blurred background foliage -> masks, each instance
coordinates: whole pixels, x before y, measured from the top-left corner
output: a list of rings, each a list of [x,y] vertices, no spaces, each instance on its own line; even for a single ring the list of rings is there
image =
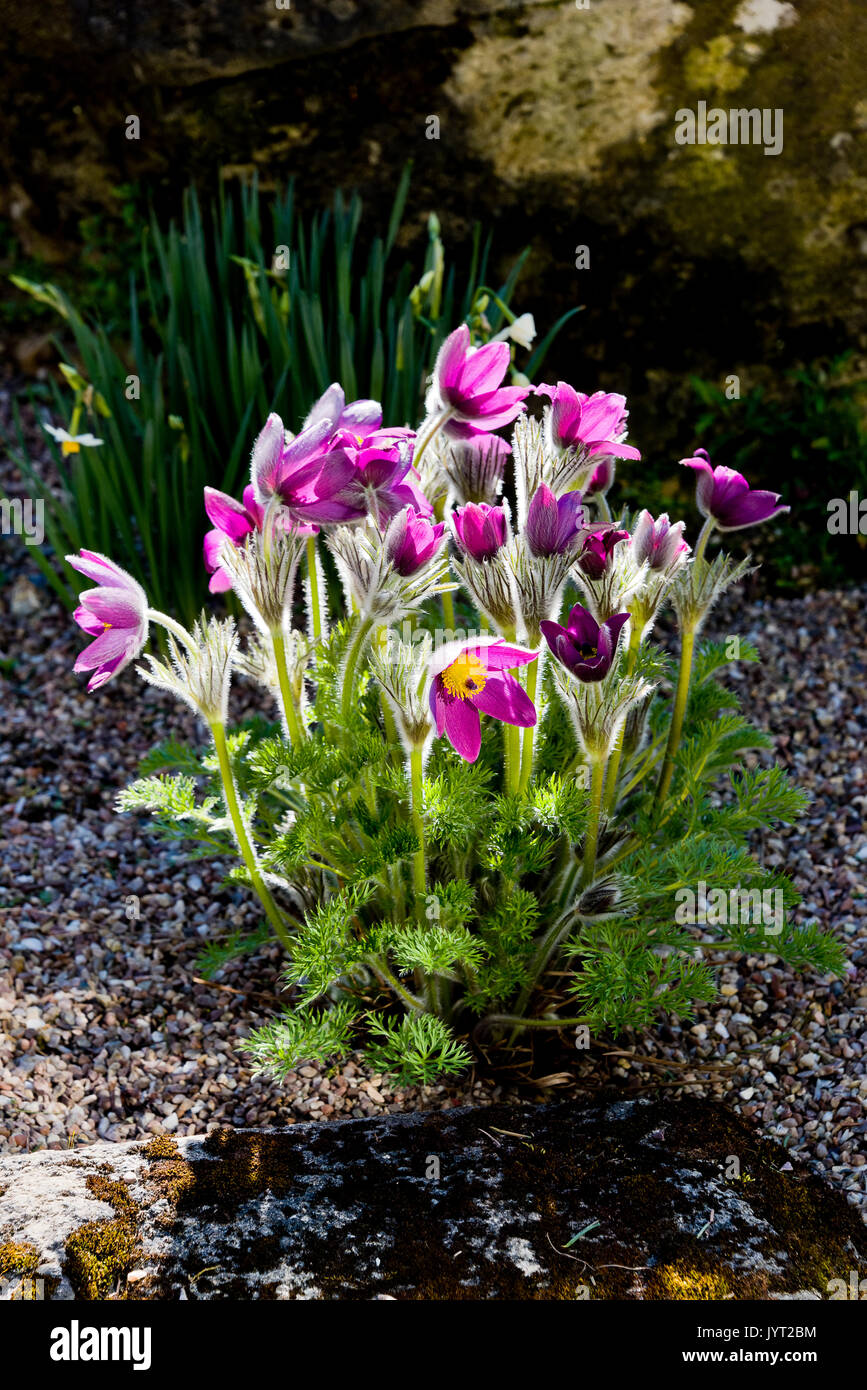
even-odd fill
[[[106,238],[78,303],[60,285],[15,273],[11,282],[55,332],[62,369],[26,395],[37,413],[77,434],[89,430],[104,443],[68,454],[46,435],[57,485],[45,501],[48,554],[32,551],[46,579],[69,604],[81,584],[61,557],[84,546],[118,557],[144,583],[155,606],[193,618],[207,593],[200,543],[207,526],[201,497],[205,484],[240,495],[253,440],[270,410],[277,410],[288,428],[297,429],[314,401],[334,379],[341,382],[348,398],[371,397],[382,401],[386,423],[416,424],[422,411],[425,384],[443,337],[463,318],[494,334],[504,322],[525,257],[520,255],[494,292],[487,289],[492,236],[476,226],[468,267],[448,266],[438,220],[431,214],[422,258],[414,265],[395,249],[410,186],[410,168],[401,179],[384,235],[362,236],[362,200],[336,192],[331,208],[307,217],[298,214],[294,185],[263,199],[255,180],[220,190],[219,198],[203,206],[193,188],[185,194],[181,218],[163,229],[152,212],[136,247],[124,301],[109,274],[113,254]],[[33,496],[45,493],[16,401],[10,450]],[[529,375],[538,369],[561,324],[556,322],[520,366]]]

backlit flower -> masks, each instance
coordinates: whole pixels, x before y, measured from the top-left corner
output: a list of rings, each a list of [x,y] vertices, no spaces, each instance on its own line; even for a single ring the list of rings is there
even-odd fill
[[[397,573],[405,578],[413,574],[424,566],[440,546],[444,531],[444,522],[433,524],[426,518],[419,515],[413,506],[408,506],[393,519],[386,533],[384,544],[386,554]]]
[[[546,416],[550,444],[556,449],[578,449],[590,456],[602,455],[635,460],[641,459],[640,451],[625,443],[627,409],[624,395],[599,391],[589,396],[577,391],[565,382],[558,382],[556,386],[540,384],[535,393],[548,396],[552,402]]]
[[[692,468],[697,474],[696,502],[699,510],[704,517],[712,520],[720,531],[725,532],[740,529],[766,521],[790,510],[787,505],[780,505],[780,495],[769,491],[751,489],[745,477],[736,471],[723,466],[712,467],[707,451],[699,448],[694,456],[680,460],[681,464]]]
[[[66,556],[67,563],[99,586],[83,592],[73,618],[85,632],[96,639],[79,654],[74,666],[74,671],[95,671],[88,683],[88,691],[94,691],[103,685],[139,655],[148,637],[148,598],[139,583],[112,561],[96,552],[81,550],[80,555]]]
[[[444,431],[453,437],[464,437],[478,431],[492,431],[510,423],[521,413],[528,388],[500,386],[510,363],[510,350],[507,342],[493,342],[477,347],[472,347],[469,327],[463,323],[444,342],[438,353],[426,404],[429,416],[448,412],[449,418]]]
[[[463,553],[475,560],[482,561],[492,558],[506,543],[508,536],[508,522],[506,512],[502,506],[492,506],[484,503],[476,504],[470,503],[453,513],[452,521],[459,546]]]

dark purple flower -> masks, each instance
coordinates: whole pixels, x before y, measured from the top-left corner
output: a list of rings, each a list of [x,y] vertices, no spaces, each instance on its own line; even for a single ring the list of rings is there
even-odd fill
[[[579,534],[584,525],[584,516],[581,493],[571,492],[558,499],[546,485],[542,484],[534,495],[530,504],[524,533],[531,553],[537,557],[547,557],[563,554],[577,543]]]
[[[500,386],[510,362],[510,348],[507,342],[493,342],[477,347],[471,346],[470,329],[463,323],[443,343],[438,354],[426,403],[427,411],[431,415],[449,411],[451,416],[444,430],[453,437],[466,437],[478,432],[495,430],[509,424],[521,413],[529,388]]]
[[[444,523],[431,524],[427,518],[419,515],[413,506],[408,506],[392,520],[385,537],[385,551],[396,572],[405,578],[414,574],[426,564],[440,546],[444,531]]]
[[[693,457],[682,459],[681,464],[691,468],[698,473],[696,495],[698,509],[705,518],[712,520],[721,532],[733,531],[766,521],[790,510],[787,505],[780,505],[780,495],[769,491],[751,489],[745,477],[736,471],[723,466],[712,467],[707,451],[700,448]]]
[[[478,561],[490,559],[506,544],[508,529],[506,514],[502,506],[469,503],[453,513],[452,519],[459,546],[467,556]]]
[[[548,425],[551,442],[556,449],[581,448],[591,455],[602,455],[635,460],[641,457],[638,450],[622,442],[625,435],[627,414],[625,396],[599,391],[590,396],[577,392],[568,383],[558,382],[556,386],[541,384],[536,389],[536,394],[549,396],[551,403]]]
[[[618,530],[613,527],[607,527],[596,530],[585,537],[582,551],[577,562],[578,566],[587,577],[594,580],[601,579],[611,564],[614,548],[620,541],[629,540],[629,532],[622,530]]]
[[[630,617],[629,613],[614,614],[600,626],[585,608],[578,604],[571,609],[566,628],[553,621],[543,620],[540,627],[553,655],[578,679],[584,682],[600,681],[609,673],[616,654],[620,632]]]

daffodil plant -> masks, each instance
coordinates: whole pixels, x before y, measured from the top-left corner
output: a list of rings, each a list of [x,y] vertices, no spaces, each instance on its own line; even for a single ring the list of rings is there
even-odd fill
[[[796,889],[751,856],[747,837],[772,822],[797,817],[805,800],[780,769],[747,757],[770,742],[740,714],[735,693],[718,679],[727,661],[758,659],[747,642],[699,643],[702,626],[720,595],[750,568],[709,547],[715,536],[778,517],[787,508],[700,453],[681,461],[696,472],[703,527],[692,550],[683,520],[618,513],[611,500],[618,460],[639,467],[639,450],[626,442],[626,400],[610,393],[582,394],[563,382],[534,389],[512,368],[510,341],[476,342],[465,323],[441,347],[419,429],[385,425],[376,401],[346,401],[340,385],[329,386],[294,436],[272,414],[253,445],[250,480],[240,500],[207,488],[204,557],[212,593],[232,591],[250,619],[242,635],[232,617],[204,615],[191,632],[149,606],[144,590],[111,559],[86,551],[69,562],[96,585],[82,595],[75,619],[92,640],[77,660],[95,690],[142,654],[154,623],[166,629],[167,654],[146,656],[140,675],[191,704],[210,733],[209,747],[158,749],[119,805],[155,813],[165,833],[200,843],[201,852],[238,852],[237,876],[258,896],[266,922],[285,950],[286,1011],[246,1043],[260,1069],[280,1077],[305,1059],[331,1059],[361,1045],[372,1062],[409,1082],[462,1071],[480,1049],[506,1055],[536,1030],[608,1032],[649,1026],[661,1013],[684,1017],[713,994],[712,958],[723,950],[771,955],[825,972],[842,968],[841,948],[815,924],[795,921]],[[262,688],[261,719],[229,730],[230,683],[237,675]],[[657,616],[669,604],[681,630],[677,664],[651,641]],[[211,949],[217,963],[246,945],[234,938]]]

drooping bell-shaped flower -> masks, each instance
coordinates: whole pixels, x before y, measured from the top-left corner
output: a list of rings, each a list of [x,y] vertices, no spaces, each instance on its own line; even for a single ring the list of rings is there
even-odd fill
[[[533,727],[537,721],[536,709],[526,692],[509,670],[537,659],[537,653],[493,639],[469,644],[449,643],[436,651],[430,666],[431,679],[429,700],[438,736],[446,735],[454,748],[465,761],[474,762],[478,756],[481,744],[481,714],[485,713],[503,722],[520,727]]]
[[[706,450],[699,448],[694,456],[680,460],[682,465],[690,467],[697,473],[696,500],[699,511],[722,532],[738,530],[769,520],[790,510],[789,506],[780,504],[780,495],[769,491],[751,489],[745,477],[736,471],[721,465],[713,468]]]
[[[597,623],[590,612],[577,603],[570,612],[566,627],[552,621],[544,621],[540,624],[542,632],[554,656],[574,677],[583,682],[602,681],[611,669],[617,650],[620,634],[631,615],[627,612],[614,615],[601,624]]]
[[[66,556],[67,564],[95,582],[97,587],[83,592],[72,617],[84,632],[95,639],[79,655],[73,667],[76,672],[93,671],[87,687],[91,692],[101,687],[140,654],[148,638],[148,602],[144,589],[133,577],[105,556],[89,550],[82,550],[79,555]]]
[[[509,367],[510,349],[507,342],[493,342],[477,347],[472,347],[469,326],[462,324],[448,336],[439,351],[426,401],[428,416],[448,413],[449,418],[444,430],[453,438],[466,437],[476,432],[496,430],[512,422],[524,410],[523,402],[530,389],[523,387],[503,387],[501,383]]]

